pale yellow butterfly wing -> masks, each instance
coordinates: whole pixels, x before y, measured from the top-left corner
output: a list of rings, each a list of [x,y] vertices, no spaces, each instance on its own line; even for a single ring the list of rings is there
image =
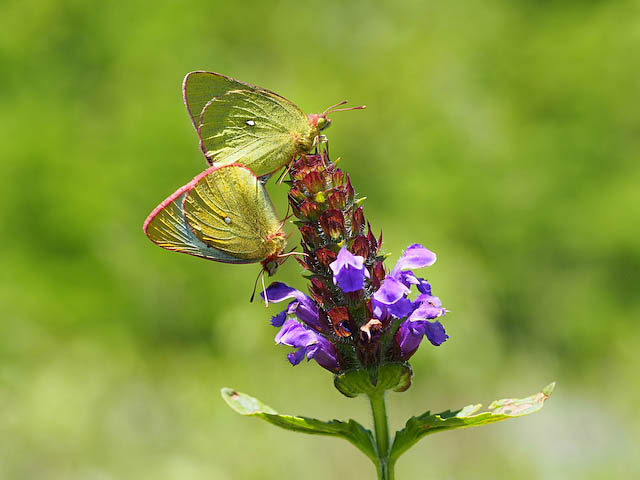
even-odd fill
[[[241,261],[254,262],[261,261],[275,254],[281,253],[285,246],[286,241],[281,231],[282,223],[277,217],[273,206],[263,185],[249,169],[241,165],[230,165],[217,168],[212,166],[210,173],[201,177],[187,194],[183,206],[186,220],[193,233],[208,246]]]
[[[166,249],[221,262],[237,264],[259,262],[272,255],[281,253],[285,249],[286,241],[272,204],[263,186],[247,168],[240,165],[222,167],[214,166],[197,176],[165,200],[147,217],[143,228],[146,235],[156,244]]]
[[[268,91],[244,89],[231,91],[210,100],[202,111],[198,132],[201,140],[201,148],[211,163],[224,165],[234,163],[241,163],[247,166],[258,176],[269,174],[288,164],[292,159],[295,153],[308,152],[312,147],[317,131],[311,126],[307,117],[297,106],[285,99]]]

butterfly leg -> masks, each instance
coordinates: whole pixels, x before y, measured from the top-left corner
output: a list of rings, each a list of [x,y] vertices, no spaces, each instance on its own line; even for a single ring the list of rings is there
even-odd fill
[[[265,303],[265,307],[268,307],[269,303],[267,294],[266,292],[266,288],[264,280],[264,269],[261,274],[261,281],[263,289]]]
[[[291,160],[285,169],[280,176],[278,183],[278,184],[282,184],[283,180],[284,182],[284,177],[288,174],[293,166],[294,163],[296,158],[296,154],[294,154]]]

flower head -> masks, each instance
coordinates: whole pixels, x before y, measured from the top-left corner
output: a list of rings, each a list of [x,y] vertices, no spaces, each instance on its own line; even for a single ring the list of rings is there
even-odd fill
[[[263,294],[271,302],[289,301],[287,307],[272,318],[271,323],[280,329],[275,342],[296,348],[288,357],[293,366],[299,364],[305,356],[336,374],[361,369],[376,371],[378,366],[406,361],[413,355],[425,336],[432,345],[441,345],[448,337],[438,319],[446,313],[438,297],[433,296],[431,286],[426,279],[416,276],[412,270],[429,266],[436,262],[436,255],[420,244],[412,244],[403,253],[389,274],[384,271],[384,257],[379,254],[382,237],[376,238],[365,218],[363,207],[357,199],[348,175],[335,167],[325,152],[317,155],[302,155],[294,163],[290,171],[291,187],[289,201],[301,232],[304,258],[298,262],[307,272],[310,280],[309,295],[279,282],[271,284]]]

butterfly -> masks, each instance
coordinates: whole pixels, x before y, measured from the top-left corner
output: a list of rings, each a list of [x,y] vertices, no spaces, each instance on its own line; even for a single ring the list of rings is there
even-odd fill
[[[332,122],[327,115],[333,112],[366,108],[365,106],[338,109],[346,100],[326,109],[323,113],[306,115],[299,107],[276,93],[214,72],[195,71],[186,75],[183,84],[184,101],[193,124],[200,138],[200,147],[211,165],[224,165],[234,163],[241,163],[247,166],[259,177],[271,174],[280,168],[288,165],[296,154],[308,153],[312,150],[315,140]]]
[[[282,229],[283,221],[278,220],[274,207],[263,185],[249,168],[240,164],[214,165],[198,175],[191,181],[177,190],[154,209],[144,222],[143,229],[148,238],[157,245],[166,249],[224,263],[243,264],[260,262],[264,271],[270,276],[274,274],[278,266],[288,257],[283,252],[286,246],[286,236]]]

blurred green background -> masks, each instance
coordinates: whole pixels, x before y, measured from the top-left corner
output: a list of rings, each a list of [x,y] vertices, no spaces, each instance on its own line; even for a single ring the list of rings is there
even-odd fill
[[[0,229],[0,479],[179,479],[374,478],[370,462],[344,441],[293,434],[231,412],[219,397],[219,389],[227,385],[254,395],[280,411],[324,418],[353,418],[370,425],[366,401],[346,399],[333,389],[330,374],[311,363],[292,368],[286,361],[287,348],[274,346],[269,317],[280,309],[247,303],[258,267],[222,265],[164,251],[143,237],[142,220],[161,200],[206,167],[181,99],[181,80],[188,71],[205,68],[269,88],[313,113],[345,98],[368,106],[367,111],[335,114],[330,148],[366,200],[366,216],[383,235],[392,263],[409,243],[420,242],[439,254],[437,264],[424,272],[450,311],[444,322],[451,339],[438,349],[425,344],[413,358],[414,387],[389,399],[392,427],[399,428],[409,415],[533,393],[554,379],[559,385],[543,412],[503,424],[428,437],[398,462],[398,479],[596,479],[639,478],[640,324],[640,114],[640,4],[632,1],[397,1],[385,6],[369,2],[180,2],[168,0],[116,2],[5,0],[0,5]],[[290,260],[275,278],[304,289],[299,267]],[[269,187],[282,214],[286,188]]]

